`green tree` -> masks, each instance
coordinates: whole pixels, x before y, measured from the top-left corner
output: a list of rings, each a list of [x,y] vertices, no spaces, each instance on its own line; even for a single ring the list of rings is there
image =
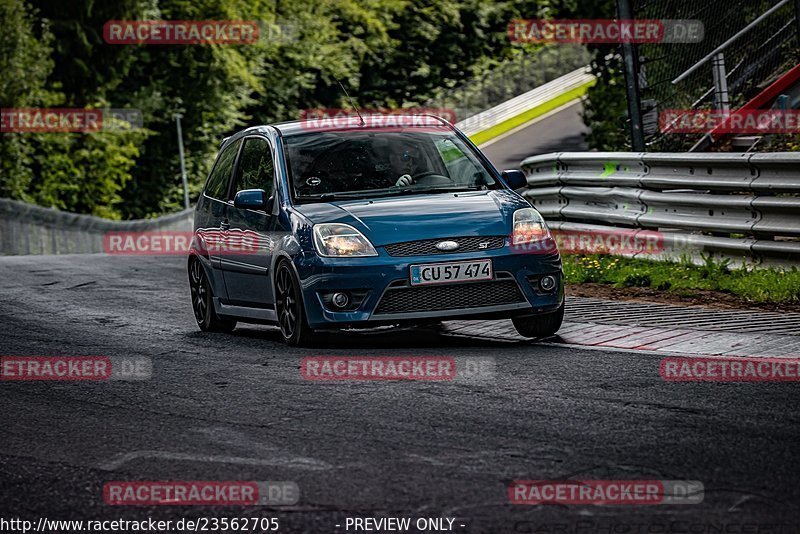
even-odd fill
[[[36,19],[35,14],[28,12],[23,0],[0,0],[0,27],[5,28],[0,34],[0,92],[0,108],[20,108],[47,105],[57,102],[59,96],[44,89],[45,82],[53,67],[53,62],[50,57],[52,37],[47,26]],[[30,166],[35,149],[47,138],[40,135],[2,133],[0,145],[0,196],[32,201],[28,192],[33,176]]]
[[[135,163],[139,145],[148,132],[121,131],[116,132],[76,133],[55,132],[3,134],[1,153],[0,195],[66,210],[117,218],[122,215],[118,207],[123,200],[119,193],[130,178],[130,170]],[[0,0],[0,24],[7,29],[0,37],[0,70],[5,73],[0,82],[3,107],[101,107],[107,104],[102,86],[82,81],[82,75],[105,70],[71,66],[90,64],[92,46],[87,46],[85,36],[73,35],[82,25],[62,19],[54,19],[44,14],[50,6],[43,3],[34,9],[20,0]],[[71,43],[75,49],[69,49],[66,43]]]
[[[19,134],[16,143],[23,145],[10,151],[7,176],[0,180],[1,194],[65,209],[131,219],[180,209],[182,197],[174,114],[181,113],[191,196],[198,194],[221,139],[245,126],[298,118],[299,110],[312,107],[338,107],[347,105],[336,81],[344,81],[363,106],[419,105],[442,88],[448,87],[492,63],[490,56],[507,54],[511,49],[504,31],[515,2],[486,3],[479,0],[239,0],[99,0],[65,3],[61,0],[31,0],[33,8],[19,0],[2,0],[4,25],[15,29],[21,44],[9,44],[7,34],[3,51],[18,67],[7,69],[28,84],[24,89],[3,92],[30,96],[10,100],[8,105],[135,108],[143,112],[145,131],[84,134]],[[109,45],[103,41],[103,25],[110,20],[152,20],[255,20],[293,30],[285,39],[264,38],[252,45]],[[40,68],[32,77],[19,70],[35,64]]]

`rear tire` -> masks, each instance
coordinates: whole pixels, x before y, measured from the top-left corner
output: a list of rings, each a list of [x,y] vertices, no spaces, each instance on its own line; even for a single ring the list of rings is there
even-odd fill
[[[300,291],[300,286],[292,268],[286,260],[281,260],[275,272],[275,306],[281,333],[284,340],[289,346],[304,347],[313,347],[317,339],[317,335],[309,326],[307,321],[302,298]]]
[[[229,319],[224,319],[218,316],[215,311],[213,301],[214,296],[204,268],[201,263],[197,258],[192,258],[189,264],[189,277],[192,305],[196,321],[201,331],[208,332],[217,332],[230,333],[236,327],[237,321]]]
[[[565,305],[563,303],[556,311],[544,314],[514,318],[512,320],[514,326],[519,334],[525,337],[532,338],[538,338],[552,336],[559,330],[563,322]]]

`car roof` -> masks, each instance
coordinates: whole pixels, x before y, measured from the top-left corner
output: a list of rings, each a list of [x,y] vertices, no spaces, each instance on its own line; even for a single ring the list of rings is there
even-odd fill
[[[425,114],[408,115],[394,114],[364,114],[364,123],[358,116],[350,115],[316,118],[310,118],[249,127],[224,138],[219,142],[219,149],[234,141],[246,136],[258,133],[265,134],[272,128],[282,135],[288,136],[313,132],[328,132],[358,130],[392,130],[406,132],[415,128],[423,128],[452,131],[456,128],[448,121],[435,115]]]
[[[312,117],[291,121],[282,122],[270,125],[284,135],[291,135],[313,131],[340,131],[374,129],[403,130],[420,127],[454,129],[453,125],[444,119],[434,115],[374,114],[365,114],[363,122],[357,115],[347,115]]]

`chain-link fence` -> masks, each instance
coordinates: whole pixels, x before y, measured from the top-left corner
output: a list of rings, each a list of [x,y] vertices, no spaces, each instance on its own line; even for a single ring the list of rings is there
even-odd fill
[[[736,109],[751,99],[800,60],[800,43],[798,39],[797,0],[729,0],[717,2],[698,2],[694,0],[633,0],[634,18],[639,19],[700,19],[706,28],[703,42],[690,44],[673,43],[643,44],[638,46],[642,111],[645,117],[645,134],[649,151],[681,151],[690,149],[702,135],[667,135],[661,133],[653,119],[661,109],[720,109],[721,97],[715,93],[714,73],[715,59],[718,70],[724,64],[729,109]],[[716,58],[707,57],[727,42],[729,43]],[[706,60],[689,74],[684,74],[702,60]],[[734,40],[729,40],[745,29],[744,33]]]

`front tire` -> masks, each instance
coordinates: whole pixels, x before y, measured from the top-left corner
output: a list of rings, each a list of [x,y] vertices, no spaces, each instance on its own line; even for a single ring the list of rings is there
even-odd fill
[[[316,340],[316,334],[308,325],[301,295],[299,283],[292,269],[287,261],[283,260],[278,265],[275,276],[276,311],[281,333],[284,340],[290,346],[304,347],[313,346]]]
[[[556,311],[544,314],[514,318],[512,320],[514,327],[520,335],[530,338],[538,338],[552,336],[559,330],[563,322],[565,305],[563,303]]]
[[[213,303],[213,292],[204,268],[198,258],[191,258],[189,266],[189,277],[192,305],[196,321],[201,331],[208,332],[219,332],[230,333],[236,326],[237,322],[233,320],[220,318],[215,311]]]

